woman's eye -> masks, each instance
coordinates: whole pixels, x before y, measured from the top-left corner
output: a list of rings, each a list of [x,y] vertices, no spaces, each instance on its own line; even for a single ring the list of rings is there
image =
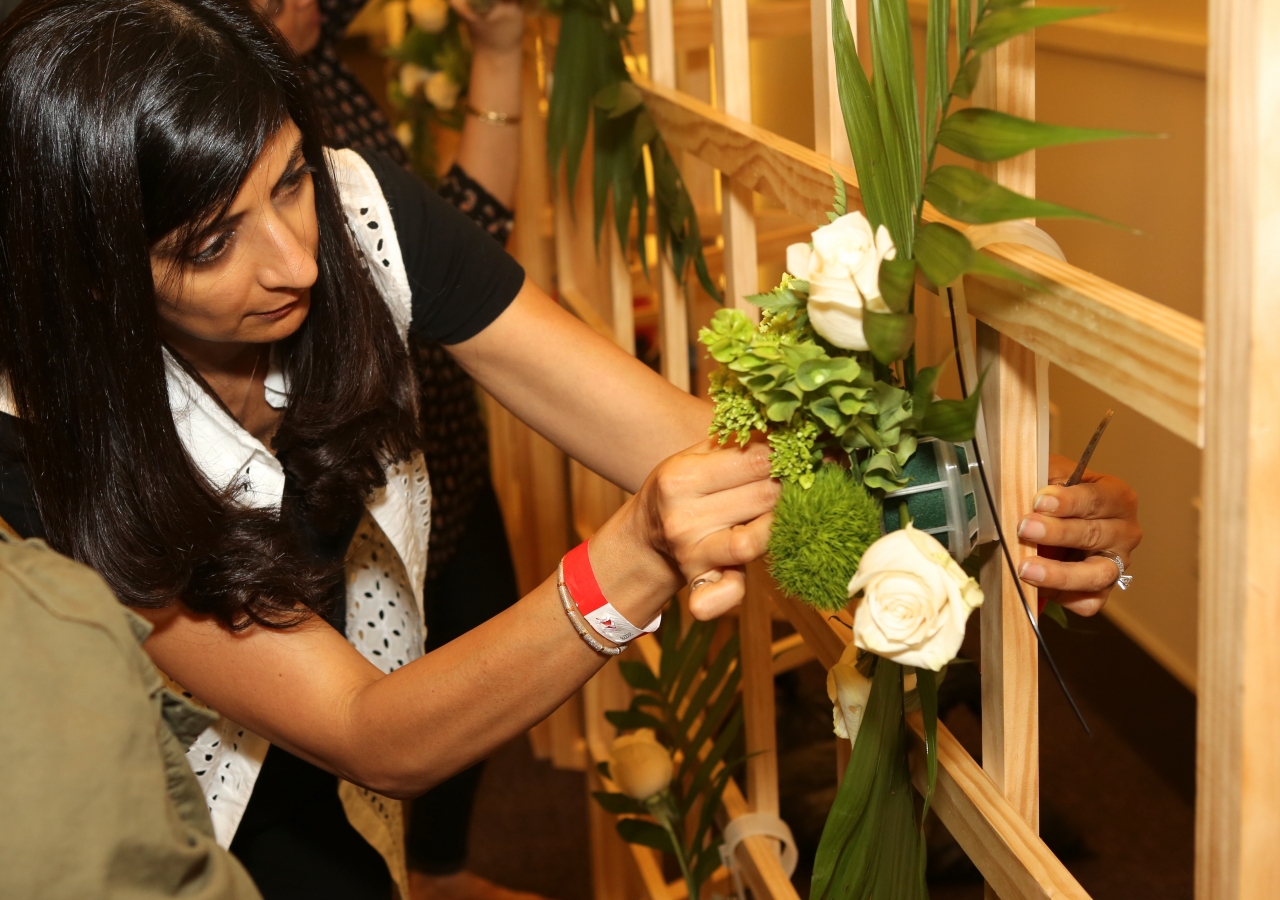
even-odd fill
[[[301,185],[305,178],[315,172],[315,167],[308,165],[304,165],[287,174],[278,182],[277,191],[282,194],[290,193],[294,191]]]
[[[230,231],[221,233],[210,241],[197,253],[190,260],[197,265],[206,265],[215,261],[224,253],[229,244],[234,232]]]

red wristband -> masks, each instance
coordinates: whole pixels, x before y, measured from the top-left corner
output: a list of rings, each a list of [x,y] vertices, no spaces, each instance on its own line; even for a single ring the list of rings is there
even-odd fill
[[[605,597],[592,568],[587,541],[570,550],[562,562],[565,584],[580,613],[600,635],[616,643],[626,643],[643,633],[651,633],[656,630],[662,619],[660,614],[648,626],[641,628],[630,623]]]

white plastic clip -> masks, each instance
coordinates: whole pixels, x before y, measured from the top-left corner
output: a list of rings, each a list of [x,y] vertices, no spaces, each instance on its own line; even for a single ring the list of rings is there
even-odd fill
[[[769,813],[751,813],[731,820],[724,830],[724,840],[719,850],[723,865],[731,872],[736,896],[742,900],[746,898],[735,857],[736,848],[744,840],[750,837],[761,836],[781,841],[780,863],[788,879],[795,871],[798,861],[798,852],[793,834],[787,823],[777,816]]]

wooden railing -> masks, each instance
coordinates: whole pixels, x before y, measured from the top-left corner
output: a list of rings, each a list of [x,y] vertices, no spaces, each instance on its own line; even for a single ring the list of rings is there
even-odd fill
[[[1207,562],[1201,614],[1201,790],[1198,809],[1198,898],[1264,898],[1280,879],[1280,742],[1275,737],[1280,701],[1274,667],[1280,635],[1280,512],[1275,473],[1280,463],[1280,387],[1273,373],[1280,353],[1280,295],[1262,290],[1280,274],[1279,179],[1262,165],[1262,148],[1280,142],[1280,14],[1272,4],[1211,0],[1218,45],[1210,51],[1209,341],[1205,325],[1158,302],[1022,245],[996,244],[983,250],[1034,283],[1034,288],[982,276],[966,278],[968,309],[977,319],[976,351],[988,374],[983,400],[999,513],[1010,536],[1041,482],[1045,430],[1040,423],[1046,361],[1059,365],[1197,447],[1206,447],[1204,547],[1216,557]],[[752,313],[741,297],[759,290],[753,195],[758,192],[807,223],[823,224],[832,199],[832,170],[849,184],[851,208],[859,199],[832,87],[828,0],[748,7],[743,0],[713,0],[709,13],[680,11],[685,30],[678,39],[672,0],[647,0],[643,30],[636,43],[647,55],[647,77],[636,77],[667,145],[718,170],[722,196],[721,263],[728,303]],[[982,614],[983,760],[981,767],[942,725],[939,729],[940,771],[933,808],[1000,898],[1087,898],[1087,894],[1038,837],[1037,645],[1008,573],[997,560],[984,569]],[[836,662],[849,636],[774,587],[756,568],[738,621],[748,752],[745,798],[731,785],[724,802],[726,816],[779,810],[772,679],[775,672],[815,657],[825,667]],[[562,300],[597,329],[635,350],[626,253],[611,236],[597,254],[590,230],[590,172],[582,172],[573,216],[564,190],[557,192],[554,222],[557,281]],[[793,32],[796,12],[808,8],[814,36],[815,151],[750,124],[749,39],[771,27],[785,5]],[[684,886],[666,882],[655,851],[620,843],[609,815],[592,805],[593,875],[596,900],[678,900]],[[1034,43],[1028,36],[1003,45],[989,60],[975,101],[1019,115],[1035,117]],[[691,387],[686,353],[692,326],[684,292],[664,259],[656,277],[663,373],[683,390]],[[627,706],[630,694],[612,664],[583,690],[580,749],[593,788],[612,733],[602,712]],[[769,839],[750,838],[737,851],[741,873],[757,900],[796,898]],[[623,494],[583,469],[570,472],[573,532],[583,540],[618,506]],[[676,53],[701,41],[714,47],[717,108],[676,89]],[[1034,154],[989,167],[986,174],[1024,193],[1035,193]],[[797,634],[774,643],[770,628],[776,615],[787,618]],[[657,666],[657,642],[641,640],[630,654]],[[1245,794],[1246,775],[1276,790]],[[1015,558],[1035,550],[1015,543]],[[930,207],[926,219],[947,221]]]

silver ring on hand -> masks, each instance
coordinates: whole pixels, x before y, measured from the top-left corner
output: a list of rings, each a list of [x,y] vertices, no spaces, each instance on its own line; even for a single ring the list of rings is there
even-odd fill
[[[690,592],[695,591],[705,585],[711,583],[711,579],[704,577],[699,577],[692,582],[690,586]]]
[[[1117,578],[1112,584],[1119,587],[1122,590],[1127,590],[1134,576],[1125,574],[1126,567],[1122,559],[1118,554],[1107,551],[1095,551],[1092,555],[1105,558],[1113,562],[1116,566],[1118,570]]]

